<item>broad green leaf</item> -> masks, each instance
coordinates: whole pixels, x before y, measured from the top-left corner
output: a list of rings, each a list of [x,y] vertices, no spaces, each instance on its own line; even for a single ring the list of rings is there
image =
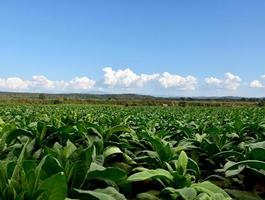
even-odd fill
[[[160,192],[158,191],[150,190],[152,191],[149,191],[137,194],[137,199],[140,200],[159,200],[158,196]]]
[[[204,181],[204,182],[194,184],[193,183],[191,187],[198,191],[199,192],[207,193],[208,195],[212,196],[219,193],[220,194],[224,196],[225,198],[229,198],[229,196],[224,190],[212,183],[208,181]]]
[[[128,177],[128,180],[129,182],[142,181],[153,178],[162,178],[167,179],[171,181],[173,181],[173,176],[167,171],[163,169],[156,169],[154,170],[148,170],[136,173]]]
[[[199,175],[200,174],[200,170],[198,165],[197,162],[196,162],[190,158],[188,158],[187,170],[188,169],[190,171],[192,171],[196,174],[194,175]]]
[[[176,197],[180,196],[185,200],[191,200],[195,199],[197,195],[197,191],[195,189],[191,187],[187,187],[179,189],[177,189],[170,187],[165,187],[167,188],[163,189],[162,194],[175,194]]]
[[[228,158],[232,156],[235,157],[240,158],[242,157],[242,153],[232,150],[228,150],[230,151],[223,151],[216,154],[212,156],[212,159],[221,158],[221,159],[226,158]]]
[[[54,174],[56,174],[62,171],[63,170],[60,166],[59,162],[55,158],[48,155],[42,158],[42,159],[36,167],[34,171],[35,175],[35,180],[33,190],[36,190],[38,187],[39,181],[42,179],[40,178],[46,178]],[[42,177],[41,176],[42,174]]]
[[[39,189],[44,191],[38,200],[63,200],[66,198],[67,190],[67,186],[65,177],[62,171],[44,180],[41,184],[39,188]]]
[[[197,141],[201,143],[203,140],[203,139],[207,137],[207,133],[206,135],[205,133],[201,135],[197,133],[196,135],[195,133],[195,137]]]
[[[63,149],[63,153],[66,159],[67,158],[68,159],[77,148],[70,140],[67,140],[67,144],[66,145]]]
[[[225,176],[228,177],[234,176],[240,174],[245,168],[244,164],[243,166],[238,166],[238,168],[236,169],[230,170],[226,170],[225,172]]]
[[[256,160],[265,161],[265,155],[264,157],[265,153],[265,148],[254,148],[256,149],[252,149],[250,153],[252,159]]]
[[[105,151],[103,153],[104,157],[106,158],[114,154],[124,153],[119,149],[121,148],[114,146],[109,146],[111,147],[107,147]]]
[[[129,132],[134,132],[129,126],[125,125],[118,125],[116,126],[115,126],[111,128],[107,131],[108,136],[109,135],[119,132],[127,132],[131,133]]]
[[[212,197],[205,193],[202,193],[198,195],[196,199],[197,200],[214,200]]]
[[[14,129],[16,130],[12,130],[11,133],[10,131],[6,137],[6,144],[10,144],[13,140],[19,136],[27,136],[31,138],[33,138],[33,137],[32,133],[26,130],[20,129]]]
[[[89,170],[86,175],[85,179],[87,180],[94,179],[99,179],[105,181],[112,181],[116,183],[120,183],[125,180],[126,180],[127,174],[122,170],[118,168],[110,167],[106,168],[95,163],[92,163]]]
[[[251,149],[260,148],[265,148],[265,141],[261,141],[263,142],[258,142],[249,144],[249,146]]]
[[[177,167],[180,171],[181,174],[186,174],[188,162],[188,158],[185,152],[183,151],[182,151],[179,156],[178,160],[177,161]]]
[[[255,169],[256,171],[265,176],[265,163],[264,161],[254,160],[243,160],[245,161],[235,162],[237,163],[233,162],[230,162],[230,161],[225,164],[224,169],[226,171],[230,170],[234,170],[240,167],[241,166],[246,166],[246,167]]]
[[[22,167],[23,160],[26,149],[29,142],[29,139],[23,147],[20,154],[15,166],[14,170],[10,179],[10,183],[14,185],[15,183],[15,182],[19,181],[19,172],[21,171]]]
[[[92,191],[86,190],[75,189],[77,192],[84,195],[84,197],[88,197],[87,199],[89,199],[89,197],[94,197],[95,198],[99,200],[126,200],[125,196],[117,191],[115,188],[111,187],[108,187],[104,189],[97,189]]]
[[[124,180],[126,179],[126,172],[118,168],[110,167],[107,168],[103,170],[99,170],[89,171],[86,177],[89,181],[89,179],[94,179],[109,180],[113,181],[117,183],[119,183]]]
[[[40,163],[37,167],[36,170],[39,170],[38,174],[39,172],[40,174],[42,179],[51,176],[60,172],[64,170],[63,169],[60,163],[56,158],[49,155],[47,155],[42,159]]]
[[[261,200],[263,199],[256,194],[257,193],[244,191],[235,190],[227,189],[226,191],[234,197],[238,199],[239,200]]]
[[[5,123],[1,117],[0,120],[0,126],[3,126]]]
[[[196,190],[192,188],[181,188],[183,189],[178,189],[177,191],[181,196],[184,200],[192,200],[196,198],[197,194]]]

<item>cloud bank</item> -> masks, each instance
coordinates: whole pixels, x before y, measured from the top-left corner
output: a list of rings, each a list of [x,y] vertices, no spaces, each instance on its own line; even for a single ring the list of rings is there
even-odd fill
[[[124,87],[141,87],[145,84],[150,81],[155,80],[159,77],[159,74],[152,74],[150,75],[146,74],[142,74],[138,75],[128,68],[124,70],[119,70],[115,71],[110,67],[105,67],[107,68],[103,68],[104,76],[104,84],[108,86],[115,87],[115,86]]]
[[[75,90],[87,90],[93,88],[96,82],[94,80],[90,79],[87,77],[76,77],[71,80],[67,82],[62,80],[58,81],[58,80],[54,81],[50,80],[44,76],[42,75],[34,75],[31,80],[25,80],[18,77],[12,77],[4,79],[0,79],[0,89],[14,91],[30,91],[41,90],[54,91]]]
[[[225,73],[223,80],[215,77],[209,77],[205,78],[205,81],[207,85],[217,87],[215,88],[231,90],[236,90],[240,87],[241,83],[241,79],[240,77],[229,72]]]
[[[221,91],[235,91],[245,87],[256,89],[265,88],[265,74],[260,75],[260,80],[256,79],[243,84],[241,77],[230,72],[225,73],[222,78],[212,76],[206,77],[201,81],[196,77],[192,75],[183,76],[179,74],[173,74],[168,72],[147,74],[141,73],[137,73],[128,68],[115,70],[109,66],[102,69],[103,75],[99,82],[86,76],[75,77],[70,80],[51,80],[43,75],[34,75],[31,79],[27,80],[20,77],[16,77],[0,78],[0,90],[5,91],[22,91],[45,92],[76,92],[103,91],[116,91],[120,92],[133,91],[145,91],[145,89],[149,87],[149,91],[164,91],[165,94],[168,91],[186,91],[191,93],[192,95],[194,91],[200,91],[201,88],[210,88]]]
[[[104,75],[104,84],[111,87],[120,87],[124,88],[135,87],[142,87],[146,84],[150,82],[156,82],[160,84],[163,88],[174,88],[182,90],[193,90],[195,89],[197,84],[197,80],[195,77],[191,76],[183,77],[179,75],[175,74],[171,74],[167,72],[165,72],[162,74],[154,73],[156,74],[137,74],[128,68],[124,70],[118,69],[120,70],[114,71],[111,67],[107,67],[103,69]]]

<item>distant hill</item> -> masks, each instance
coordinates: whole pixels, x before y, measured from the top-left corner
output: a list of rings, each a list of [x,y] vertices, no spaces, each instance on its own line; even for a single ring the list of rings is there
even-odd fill
[[[54,98],[61,98],[78,99],[93,99],[100,100],[117,99],[115,100],[124,99],[134,100],[138,99],[142,100],[143,99],[156,99],[157,97],[152,96],[148,95],[130,94],[100,94],[80,93],[60,93],[56,94],[52,93],[29,93],[9,92],[0,92],[0,97],[13,98],[39,98],[40,94],[44,95],[45,97],[49,99],[49,98],[53,99]]]
[[[43,98],[48,99],[56,99],[61,98],[78,100],[87,100],[106,101],[111,100],[124,101],[135,100],[133,101],[142,100],[149,100],[153,101],[160,100],[173,101],[171,100],[182,101],[257,101],[264,100],[265,98],[265,97],[261,98],[241,97],[234,96],[214,97],[206,97],[202,96],[198,97],[160,97],[148,95],[135,94],[131,93],[119,94],[106,94],[86,93],[38,93],[6,92],[0,92],[0,99],[19,99],[23,98],[34,99],[39,99],[41,94]]]

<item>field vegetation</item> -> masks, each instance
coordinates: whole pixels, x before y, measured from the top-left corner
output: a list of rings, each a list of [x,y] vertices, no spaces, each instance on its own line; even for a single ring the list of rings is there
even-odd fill
[[[136,106],[68,105],[0,105],[0,200],[7,200],[62,200],[67,199],[124,200],[128,199],[151,200],[228,200],[232,199],[245,200],[264,200],[265,188],[265,109],[261,107],[240,107],[232,108],[216,107],[212,108],[206,107]]]
[[[55,94],[33,93],[24,93],[4,92],[0,92],[0,104],[54,104],[77,104],[110,105],[137,106],[179,106],[184,107],[189,106],[212,107],[235,107],[256,106],[258,107],[265,106],[265,98],[256,98],[234,97],[196,97],[193,98],[189,97],[158,97],[146,95],[130,94],[89,94],[81,93],[71,94],[73,93],[65,94]]]

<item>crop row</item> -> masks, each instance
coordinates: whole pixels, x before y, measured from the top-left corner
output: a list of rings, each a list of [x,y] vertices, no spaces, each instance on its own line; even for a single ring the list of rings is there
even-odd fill
[[[147,200],[163,199],[168,200],[227,200],[231,199],[248,200],[263,200],[265,192],[265,108],[204,108],[146,107],[92,106],[76,105],[38,106],[20,106],[0,106],[0,199],[7,200],[48,200],[81,199],[118,200],[132,199]]]

